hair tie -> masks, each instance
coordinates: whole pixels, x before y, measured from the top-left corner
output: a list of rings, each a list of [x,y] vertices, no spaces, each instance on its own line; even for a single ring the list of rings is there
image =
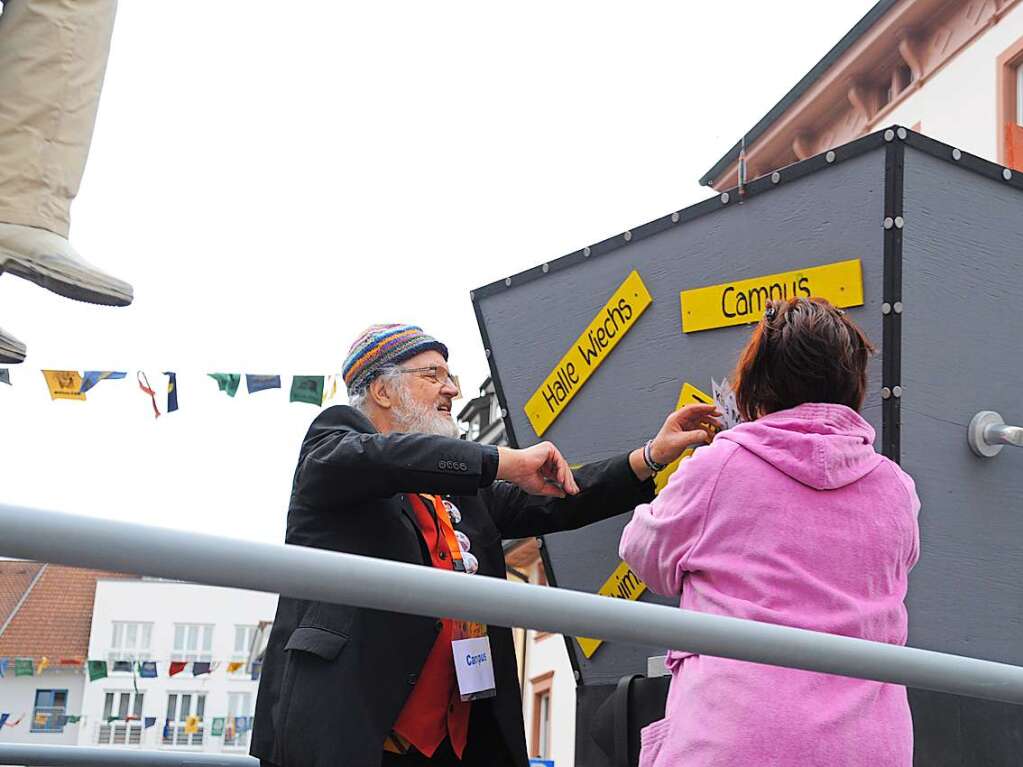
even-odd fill
[[[765,312],[765,318],[768,320],[773,320],[776,315],[776,310],[774,306],[768,306]]]

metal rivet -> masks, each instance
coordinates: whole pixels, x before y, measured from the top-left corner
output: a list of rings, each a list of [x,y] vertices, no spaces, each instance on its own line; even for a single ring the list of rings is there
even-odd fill
[[[574,678],[577,682],[581,680],[581,674],[579,670],[573,670],[573,674]]]
[[[475,295],[474,291],[471,291],[470,294],[470,300],[473,301],[475,300]]]
[[[510,286],[512,284],[512,280],[511,277],[507,277],[504,282],[506,286]]]
[[[894,139],[895,135],[895,131],[889,129],[884,132],[884,139],[886,142],[890,142]]]
[[[833,163],[836,158],[835,152],[833,150],[829,150],[825,157],[827,163]]]
[[[536,539],[536,543],[538,548],[543,548],[544,542],[542,538],[538,537]]]
[[[488,359],[491,357],[492,353],[491,349],[487,348],[486,350],[485,348],[485,355]]]
[[[631,231],[626,231],[623,236],[626,242],[627,241],[631,241],[632,237],[632,235]]]
[[[892,395],[896,398],[900,398],[903,392],[902,387],[897,385],[892,388]]]
[[[900,301],[893,304],[893,309],[896,314],[901,314],[903,310],[903,305]]]
[[[952,157],[955,161],[959,161],[962,157],[962,151],[955,147],[952,151]]]
[[[777,184],[781,181],[781,174],[776,171],[772,173],[771,179],[772,183]]]
[[[1002,172],[1002,176],[1004,180],[1008,181],[1012,179],[1012,171],[1008,168],[1004,168]]]
[[[548,263],[544,263],[543,265],[542,263],[542,272],[544,273],[548,273],[549,271],[549,265]]]
[[[894,224],[896,228],[901,229],[904,227],[904,218],[901,216],[896,216],[894,220]]]
[[[502,418],[508,417],[507,416],[507,410],[503,408],[501,410],[501,414]]]
[[[883,225],[886,230],[891,229],[894,225],[894,219],[890,217],[886,217],[884,220]]]
[[[677,223],[680,219],[680,213],[676,212],[672,214],[671,219],[673,223]]]
[[[720,200],[722,204],[726,204],[730,201],[730,196],[728,192],[723,192],[720,197]]]
[[[891,313],[892,309],[891,305],[887,301],[882,304],[881,310],[883,315],[887,315]]]
[[[589,257],[591,253],[591,249],[588,246],[584,248],[583,253],[584,257]]]
[[[897,134],[900,140],[904,140],[907,138],[908,134],[905,128],[901,127],[897,129]]]
[[[883,387],[881,390],[881,397],[886,400],[890,398],[892,393],[888,387]]]

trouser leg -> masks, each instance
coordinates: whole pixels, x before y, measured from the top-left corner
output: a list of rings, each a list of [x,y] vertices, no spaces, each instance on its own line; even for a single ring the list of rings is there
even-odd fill
[[[78,192],[90,146],[110,47],[117,0],[7,0],[0,15],[0,222],[41,228],[67,238],[71,203]]]

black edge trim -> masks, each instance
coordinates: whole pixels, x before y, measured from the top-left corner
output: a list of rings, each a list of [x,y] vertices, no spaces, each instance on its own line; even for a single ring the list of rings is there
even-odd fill
[[[578,655],[579,649],[573,637],[563,635],[571,666],[573,670],[573,680],[576,686],[584,683],[580,661]],[[543,564],[548,585],[553,588],[557,588],[558,586],[553,566],[548,554],[548,550],[544,536],[539,536],[538,540],[541,559]]]
[[[472,295],[471,299],[482,342],[487,356],[487,360],[499,405],[504,413],[508,414],[502,416],[507,440],[510,446],[514,448],[519,447],[510,415],[510,410],[503,389],[496,365],[488,334],[478,301],[478,293]]]
[[[1012,178],[1006,182],[1002,174],[1007,167],[961,150],[960,160],[956,160],[953,156],[953,152],[956,148],[919,133],[907,130],[904,143],[916,150],[923,152],[936,158],[976,173],[1010,187],[1023,191],[1023,171],[1012,171]]]
[[[902,141],[893,141],[886,147],[884,213],[885,219],[893,219],[893,224],[884,230],[884,252],[883,301],[891,307],[902,300],[902,271],[903,229],[894,223],[894,218],[903,216],[905,148]],[[883,316],[882,373],[882,387],[892,393],[897,385],[901,387],[901,314],[892,310]],[[882,401],[882,454],[898,463],[901,457],[901,398],[891,394]]]

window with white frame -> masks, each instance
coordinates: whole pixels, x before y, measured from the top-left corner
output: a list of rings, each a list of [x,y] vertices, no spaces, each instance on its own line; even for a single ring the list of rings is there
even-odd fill
[[[178,746],[202,746],[205,730],[204,718],[206,693],[198,693],[178,692],[168,694],[166,717],[166,723],[163,731],[162,744]],[[189,718],[193,716],[197,718],[197,726],[194,732],[187,733]]]
[[[121,670],[130,671],[130,669],[119,669],[114,666],[119,662],[132,662],[150,659],[150,655],[153,623],[144,622],[129,622],[113,621],[112,626],[112,637],[108,655],[108,660],[111,670]]]
[[[248,724],[251,720],[252,712],[252,695],[248,692],[233,692],[228,694],[228,717],[223,742],[225,747],[247,747],[249,740],[249,728]],[[240,727],[237,721],[239,717],[243,717],[246,724]]]
[[[142,715],[144,699],[144,692],[122,691],[109,691],[105,693],[103,716],[97,726],[96,744],[101,745],[140,745],[143,727]]]
[[[196,661],[203,662],[212,662],[212,641],[214,625],[210,624],[175,624],[173,649],[171,661],[188,662]]]
[[[239,662],[245,664],[233,672],[233,676],[246,676],[251,672],[248,665],[249,655],[258,627],[254,625],[235,625],[235,633],[233,653],[231,660],[235,663]]]

